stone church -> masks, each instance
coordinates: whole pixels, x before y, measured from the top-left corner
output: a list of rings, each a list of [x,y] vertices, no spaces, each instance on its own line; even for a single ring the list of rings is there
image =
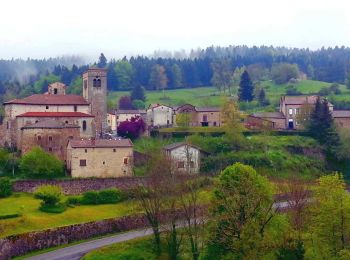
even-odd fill
[[[5,116],[3,121],[2,130],[3,134],[2,145],[7,146],[15,147],[24,153],[28,151],[35,146],[40,146],[45,150],[54,154],[62,160],[66,159],[67,142],[72,139],[90,138],[97,139],[107,130],[107,73],[106,69],[94,68],[89,68],[83,75],[83,96],[66,94],[66,86],[62,83],[58,82],[50,84],[46,93],[42,94],[36,94],[20,99],[11,100],[4,103]]]

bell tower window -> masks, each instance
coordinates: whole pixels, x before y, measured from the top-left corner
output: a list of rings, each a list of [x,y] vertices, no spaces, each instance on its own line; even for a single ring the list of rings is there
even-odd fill
[[[96,76],[93,80],[93,87],[101,87],[101,78],[100,80],[99,76]]]

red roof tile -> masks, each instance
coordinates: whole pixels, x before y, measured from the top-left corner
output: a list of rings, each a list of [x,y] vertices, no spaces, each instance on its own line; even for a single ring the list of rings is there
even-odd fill
[[[26,112],[26,113],[18,115],[17,117],[94,117],[94,116],[89,114],[78,112]]]
[[[80,140],[71,140],[70,143],[72,148],[101,148],[128,147],[133,147],[133,144],[130,139],[120,139],[116,140],[98,139],[94,140],[88,139],[84,139]]]
[[[26,97],[22,99],[16,99],[6,102],[3,103],[6,104],[15,104],[34,105],[89,105],[89,104],[82,96],[76,95],[64,95],[42,94],[35,94],[28,97]]]

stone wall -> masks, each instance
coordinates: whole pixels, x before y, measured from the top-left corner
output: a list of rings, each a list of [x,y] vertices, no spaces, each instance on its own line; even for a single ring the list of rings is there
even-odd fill
[[[45,185],[56,185],[60,186],[65,194],[70,195],[79,194],[91,190],[99,190],[104,189],[111,188],[115,187],[121,190],[128,190],[133,188],[142,183],[146,179],[142,177],[121,177],[119,178],[104,178],[78,179],[56,180],[19,180],[15,182],[13,188],[15,192],[27,192],[31,193],[35,191],[38,186]]]
[[[114,218],[67,226],[60,227],[41,231],[24,233],[25,234],[13,235],[0,239],[0,260],[12,259],[14,257],[24,255],[29,253],[35,251],[67,244],[74,242],[108,234],[133,230],[149,226],[147,219],[142,215],[138,215],[134,216],[127,216],[119,218]],[[162,212],[160,215],[160,222],[165,223],[169,221],[171,215],[167,212]],[[205,215],[206,210],[206,206],[203,206],[196,210],[197,216]],[[179,211],[175,213],[180,220],[183,212]]]

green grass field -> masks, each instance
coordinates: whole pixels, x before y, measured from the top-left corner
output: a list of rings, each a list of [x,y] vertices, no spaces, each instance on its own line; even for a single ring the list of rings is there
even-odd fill
[[[17,193],[8,198],[0,199],[0,215],[5,215],[20,212],[23,216],[11,219],[0,220],[0,228],[3,229],[0,233],[0,237],[32,231],[38,230],[42,230],[50,228],[93,221],[139,213],[140,211],[137,207],[135,201],[127,201],[116,204],[78,206],[74,208],[68,207],[66,211],[60,214],[46,213],[39,211],[40,200],[35,199],[32,194]]]
[[[146,94],[147,101],[146,102],[146,106],[152,103],[160,103],[168,105],[179,105],[189,103],[198,106],[220,106],[225,99],[226,93],[225,95],[221,93],[214,87],[202,87],[198,88],[186,89],[166,90],[165,93],[166,99],[163,98],[163,91],[147,91]],[[272,81],[265,81],[260,84],[265,87],[269,100],[275,105],[279,102],[279,98],[286,93],[286,88],[288,84],[277,85]],[[332,84],[320,81],[304,80],[294,84],[298,91],[302,92],[304,94],[314,94],[324,87],[328,87]],[[114,104],[116,105],[121,96],[129,95],[129,92],[125,91],[120,91],[116,92],[110,92],[107,99]],[[343,100],[350,101],[350,90],[346,89],[345,85],[340,85],[340,87],[342,94],[334,96],[336,100]],[[235,87],[234,93],[237,93],[237,87]]]

